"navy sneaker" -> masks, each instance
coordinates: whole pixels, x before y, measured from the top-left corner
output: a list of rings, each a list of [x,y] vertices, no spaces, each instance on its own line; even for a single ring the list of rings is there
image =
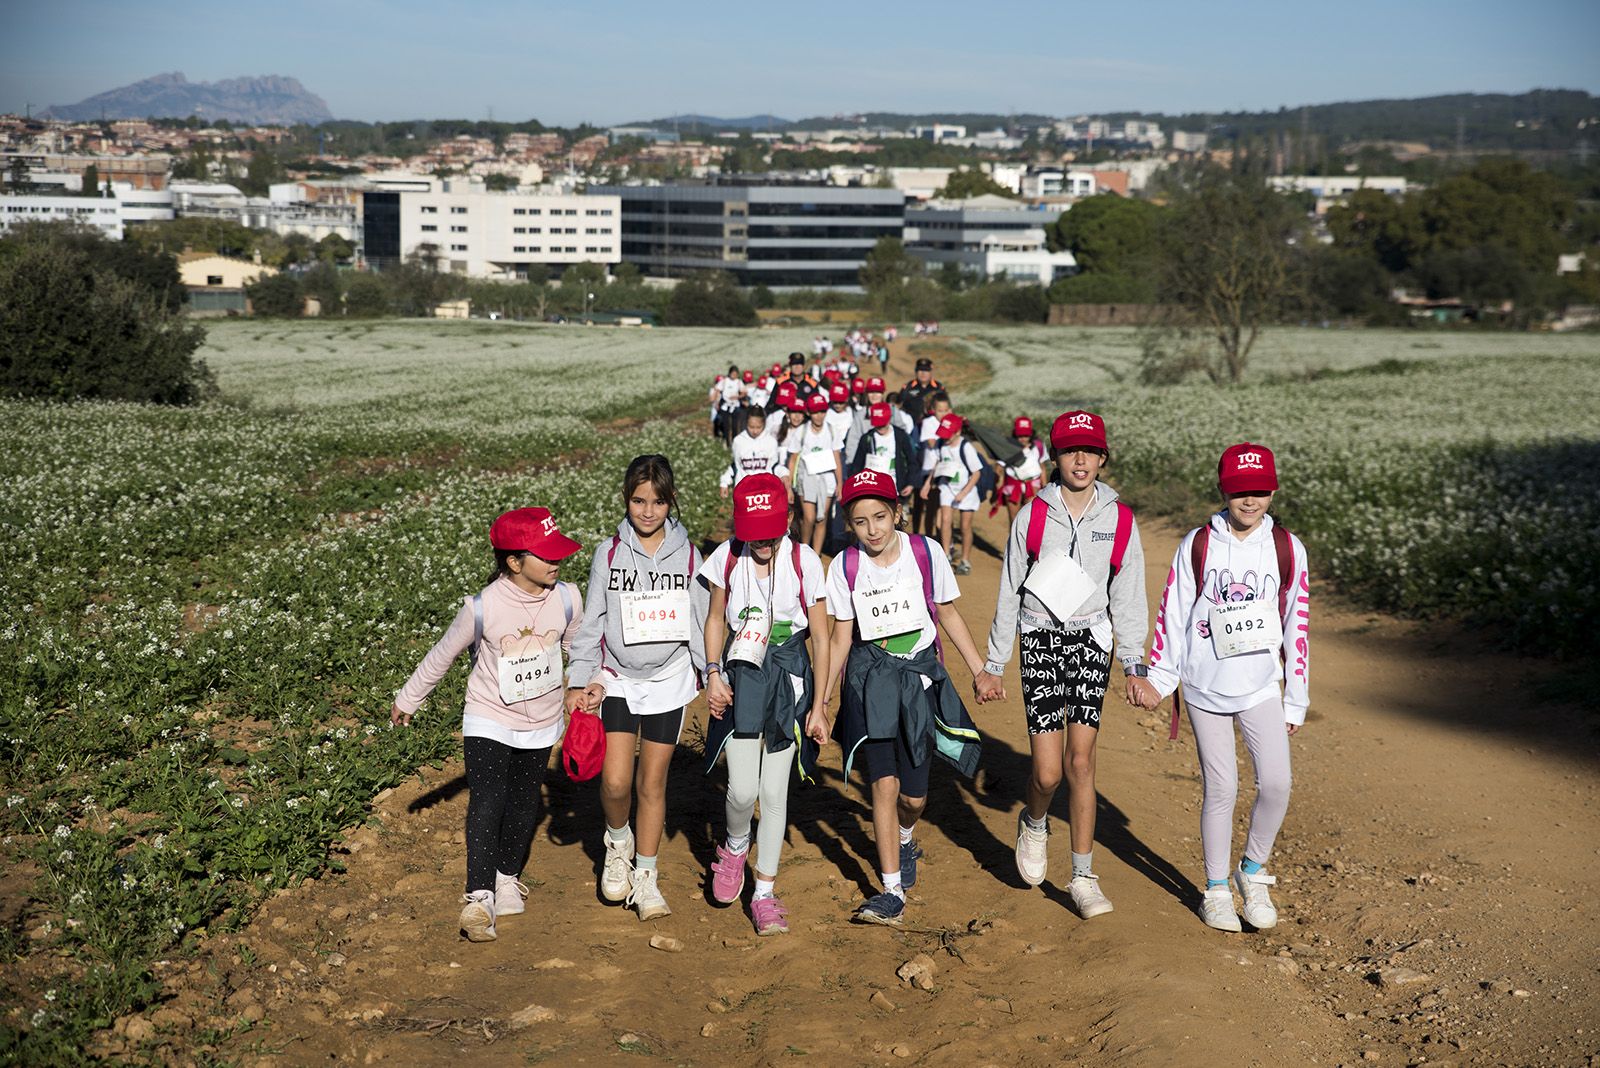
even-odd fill
[[[914,841],[907,843],[901,843],[899,851],[900,870],[902,886],[907,889],[911,888],[915,885],[917,878],[917,862],[923,856],[922,849]]]
[[[854,919],[859,922],[891,926],[900,926],[906,902],[899,895],[886,891],[880,893],[869,899],[855,915]]]

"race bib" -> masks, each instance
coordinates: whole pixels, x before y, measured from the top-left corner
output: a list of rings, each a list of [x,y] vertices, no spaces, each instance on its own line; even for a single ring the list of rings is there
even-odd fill
[[[763,663],[771,636],[771,617],[759,607],[752,606],[744,610],[743,617],[735,630],[726,654],[727,661],[743,661],[759,668]]]
[[[1022,586],[1039,599],[1058,621],[1064,621],[1073,617],[1096,587],[1095,583],[1075,560],[1064,554],[1058,553],[1040,557],[1030,569]]]
[[[892,473],[893,463],[893,458],[890,454],[873,452],[866,455],[866,469],[886,474]]]
[[[910,582],[902,582],[893,586],[871,589],[859,588],[852,592],[852,601],[861,638],[871,641],[922,631],[931,625],[921,585]]]
[[[1209,612],[1209,628],[1217,657],[1223,659],[1248,653],[1278,649],[1282,644],[1281,622],[1276,613],[1275,602],[1268,600],[1222,602],[1212,605]]]
[[[958,458],[940,458],[937,462],[935,469],[935,477],[941,480],[954,481],[964,476],[966,472]]]
[[[562,678],[562,665],[558,648],[549,648],[530,654],[512,657],[502,657],[498,663],[498,680],[501,699],[507,705],[542,697],[560,686]]]
[[[690,597],[687,590],[665,590],[649,592],[624,592],[620,594],[624,642],[628,645],[663,642],[686,642],[690,639],[691,617]]]
[[[821,475],[834,473],[836,469],[835,460],[835,454],[826,450],[817,449],[801,453],[802,465],[806,473],[810,475]]]

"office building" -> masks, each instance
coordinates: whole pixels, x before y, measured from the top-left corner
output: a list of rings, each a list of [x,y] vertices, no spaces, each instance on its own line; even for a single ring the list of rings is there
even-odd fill
[[[901,238],[906,195],[895,189],[826,186],[819,183],[757,184],[754,178],[736,177],[711,184],[593,187],[590,192],[620,198],[622,209],[622,258],[651,276],[679,278],[696,271],[719,270],[731,272],[741,285],[773,287],[858,287],[860,267],[875,243],[884,236]]]
[[[1004,197],[989,195],[961,200],[937,200],[908,208],[905,215],[905,246],[908,253],[934,271],[953,263],[965,273],[1045,286],[1076,271],[1076,262],[1070,251],[1050,252],[1045,231],[1060,216],[1057,210],[1029,207]]]

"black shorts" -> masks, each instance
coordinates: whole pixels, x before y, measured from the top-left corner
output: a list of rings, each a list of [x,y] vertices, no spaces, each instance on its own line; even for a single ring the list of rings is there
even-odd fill
[[[605,733],[622,733],[639,736],[648,741],[675,746],[680,736],[684,715],[684,708],[656,714],[638,715],[631,712],[628,702],[622,697],[607,697],[602,700],[600,715]]]
[[[1063,730],[1066,724],[1081,724],[1098,729],[1105,693],[1109,682],[1110,652],[1100,648],[1088,629],[1076,631],[1036,630],[1020,634],[1022,684],[1027,726],[1030,735]]]
[[[931,745],[920,766],[913,766],[910,751],[899,735],[891,739],[869,739],[861,742],[857,750],[867,781],[871,783],[886,777],[898,777],[900,794],[915,798],[927,797],[931,764],[935,758]]]

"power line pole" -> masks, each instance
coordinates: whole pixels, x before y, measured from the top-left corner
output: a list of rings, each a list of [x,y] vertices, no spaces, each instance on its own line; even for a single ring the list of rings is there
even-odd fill
[[[1464,154],[1465,132],[1465,120],[1464,115],[1459,114],[1456,118],[1456,153],[1458,157]]]

